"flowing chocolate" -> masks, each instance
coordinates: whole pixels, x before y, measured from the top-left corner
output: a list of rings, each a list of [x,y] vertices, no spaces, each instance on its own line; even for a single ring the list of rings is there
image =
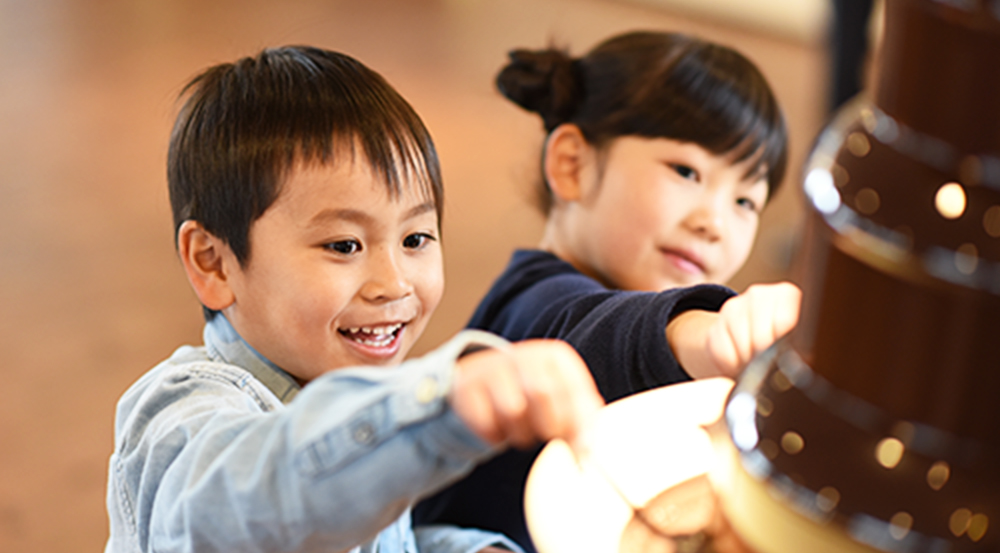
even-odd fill
[[[754,362],[732,394],[726,416],[733,449],[729,473],[717,475],[723,507],[737,531],[762,553],[793,551],[873,551],[932,552],[1000,551],[1000,3],[992,0],[887,0],[884,35],[874,100],[858,99],[821,136],[806,170],[804,185],[810,207],[802,255],[803,310],[799,326],[768,355]],[[755,519],[768,513],[773,532],[757,532]]]

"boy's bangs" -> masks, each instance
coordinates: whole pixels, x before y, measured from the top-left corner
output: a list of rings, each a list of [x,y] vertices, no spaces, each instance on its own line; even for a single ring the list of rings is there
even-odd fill
[[[286,174],[299,161],[304,163],[339,164],[338,154],[349,155],[351,163],[357,161],[359,154],[373,171],[378,180],[386,185],[392,198],[396,198],[409,191],[434,202],[440,220],[442,201],[441,195],[442,189],[436,153],[430,140],[420,142],[417,137],[397,128],[387,128],[363,135],[356,129],[353,134],[343,134],[340,130],[327,141],[304,140],[297,151],[290,152],[282,165]]]
[[[442,201],[442,188],[438,158],[430,135],[411,106],[377,74],[352,60],[321,58],[310,62],[337,65],[336,71],[325,70],[308,76],[288,89],[288,97],[275,101],[276,144],[282,144],[286,149],[278,165],[281,173],[287,172],[296,161],[333,163],[336,147],[347,145],[352,154],[359,143],[366,160],[375,173],[388,187],[391,194],[397,197],[409,183],[418,184],[421,192],[433,200],[440,218]]]
[[[362,140],[366,157],[375,169],[376,173],[387,183],[391,192],[396,196],[406,192],[408,187],[415,186],[412,191],[434,202],[440,221],[442,204],[439,168],[437,157],[430,140],[419,141],[418,137],[409,133],[414,129],[405,129],[399,134],[386,133],[391,139],[387,141],[373,137],[368,141]]]

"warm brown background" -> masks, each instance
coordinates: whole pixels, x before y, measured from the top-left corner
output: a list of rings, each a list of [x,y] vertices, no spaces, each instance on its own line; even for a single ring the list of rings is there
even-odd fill
[[[759,64],[785,107],[792,135],[790,183],[769,210],[753,262],[733,284],[739,289],[750,281],[784,277],[801,216],[796,188],[800,164],[823,120],[824,55],[820,36],[804,41],[678,14],[646,4],[607,0],[300,0],[0,0],[0,383],[0,552],[99,552],[107,535],[104,494],[115,401],[132,381],[180,344],[200,341],[201,314],[174,256],[164,172],[166,144],[180,86],[204,66],[253,53],[270,44],[309,43],[348,52],[384,74],[422,114],[439,147],[446,183],[445,253],[448,285],[444,301],[417,351],[425,351],[459,329],[515,246],[532,246],[539,236],[540,220],[526,202],[542,138],[539,122],[502,99],[492,88],[492,78],[513,46],[541,47],[551,39],[579,53],[610,34],[634,28],[683,30],[738,47]]]

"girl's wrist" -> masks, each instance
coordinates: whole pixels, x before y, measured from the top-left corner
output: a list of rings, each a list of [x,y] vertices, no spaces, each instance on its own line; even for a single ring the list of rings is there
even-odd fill
[[[665,331],[667,342],[678,362],[688,375],[695,379],[713,377],[721,374],[709,352],[708,343],[710,329],[717,321],[720,315],[716,312],[697,309],[691,309],[676,316],[667,325]]]

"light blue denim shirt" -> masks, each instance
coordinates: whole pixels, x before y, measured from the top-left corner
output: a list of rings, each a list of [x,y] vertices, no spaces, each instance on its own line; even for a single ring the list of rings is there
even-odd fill
[[[111,530],[105,553],[164,552],[264,552],[293,551],[409,553],[424,552],[470,553],[492,544],[520,551],[514,543],[494,533],[444,526],[411,529],[409,508],[415,501],[463,475],[496,452],[467,428],[445,402],[455,360],[469,344],[498,345],[503,339],[477,331],[465,331],[433,353],[395,368],[346,368],[326,373],[302,389],[290,376],[255,352],[220,314],[205,326],[203,347],[181,347],[171,357],[141,377],[119,400],[115,429],[115,450],[109,462],[108,508]]]

